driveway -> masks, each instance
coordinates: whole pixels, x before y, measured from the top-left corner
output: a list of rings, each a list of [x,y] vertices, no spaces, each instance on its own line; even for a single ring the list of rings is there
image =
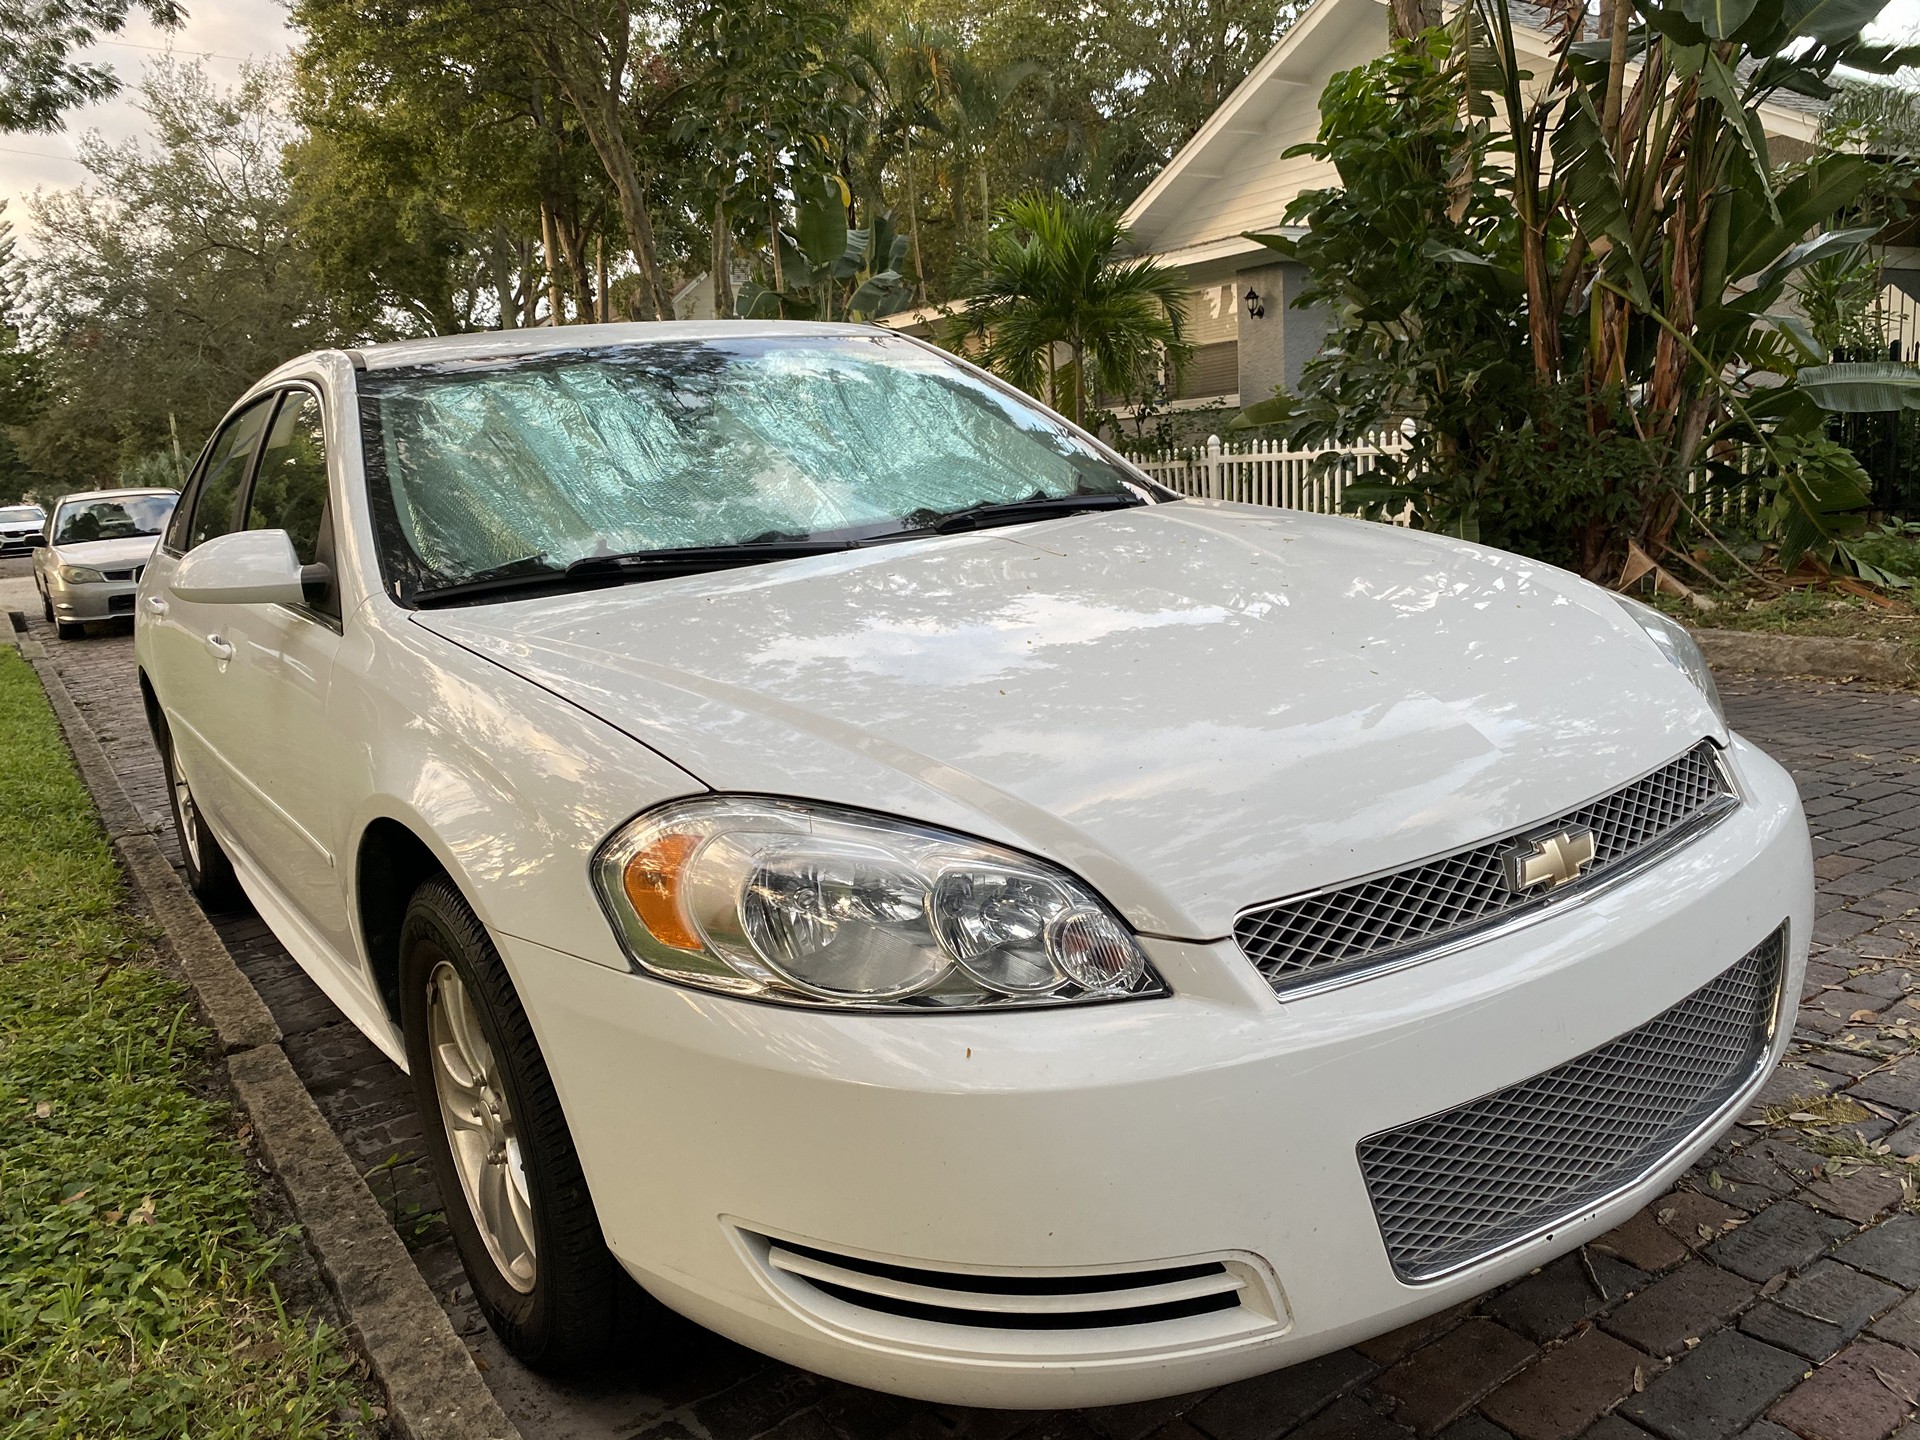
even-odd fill
[[[1612,1235],[1478,1302],[1302,1366],[1200,1395],[1100,1411],[1039,1414],[963,1410],[896,1400],[768,1361],[689,1326],[616,1378],[588,1385],[553,1386],[504,1356],[479,1318],[437,1217],[439,1198],[413,1151],[421,1135],[406,1080],[339,1016],[250,913],[212,917],[286,1034],[285,1051],[392,1217],[508,1413],[532,1440],[755,1440],[1276,1440],[1282,1436],[1376,1440],[1440,1434],[1451,1440],[1642,1440],[1650,1433],[1668,1440],[1882,1440],[1907,1426],[1920,1394],[1920,1213],[1906,1160],[1920,1149],[1920,1003],[1920,869],[1920,697],[1835,686],[1728,679],[1724,686],[1733,723],[1796,773],[1813,827],[1822,889],[1812,962],[1791,1056],[1742,1125],[1675,1190]],[[73,643],[55,640],[31,603],[32,622],[143,815],[172,846],[162,775],[137,704],[129,633],[113,628]],[[3,562],[3,587],[23,562]]]

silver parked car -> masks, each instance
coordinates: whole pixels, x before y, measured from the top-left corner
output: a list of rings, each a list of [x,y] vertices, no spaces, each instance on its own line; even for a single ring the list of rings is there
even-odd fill
[[[174,490],[144,488],[85,492],[62,497],[57,503],[45,546],[34,554],[34,579],[42,597],[44,615],[63,639],[78,638],[86,622],[133,615],[136,587],[162,531],[172,515],[179,494]]]

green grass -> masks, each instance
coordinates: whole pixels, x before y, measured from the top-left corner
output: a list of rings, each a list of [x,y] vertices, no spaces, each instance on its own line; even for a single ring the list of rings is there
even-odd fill
[[[16,652],[0,647],[0,1437],[308,1437],[358,1432],[366,1415],[360,1383],[338,1335],[283,1306],[270,1274],[293,1240],[264,1230],[235,1115],[215,1091],[207,1041],[179,984],[149,962],[151,937],[124,907],[118,871],[34,673]]]

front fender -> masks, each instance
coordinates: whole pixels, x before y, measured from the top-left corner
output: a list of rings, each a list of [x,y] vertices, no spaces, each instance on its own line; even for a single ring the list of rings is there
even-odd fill
[[[403,825],[434,855],[489,929],[623,971],[628,967],[590,885],[590,857],[608,834],[636,812],[667,800],[705,792],[707,787],[657,753],[566,701],[411,622],[397,607],[364,605],[337,660],[330,710],[355,767],[339,853],[357,858],[345,877],[354,914],[360,915],[358,856],[369,827],[384,819]]]

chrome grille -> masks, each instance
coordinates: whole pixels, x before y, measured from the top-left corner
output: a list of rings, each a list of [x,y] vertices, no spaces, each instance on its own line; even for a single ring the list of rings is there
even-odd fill
[[[1785,958],[1784,926],[1726,972],[1649,1023],[1577,1058],[1484,1098],[1359,1142],[1359,1161],[1394,1271],[1408,1281],[1435,1279],[1573,1216],[1653,1169],[1754,1078],[1768,1050]]]
[[[1629,861],[1639,859],[1736,802],[1713,743],[1703,741],[1679,759],[1621,789],[1566,814],[1472,848],[1371,879],[1249,910],[1234,923],[1236,941],[1278,991],[1320,983],[1325,976],[1370,968],[1571,892]],[[1515,892],[1507,885],[1504,858],[1513,845],[1527,836],[1572,827],[1588,827],[1595,839],[1595,858],[1580,880],[1547,895]]]

